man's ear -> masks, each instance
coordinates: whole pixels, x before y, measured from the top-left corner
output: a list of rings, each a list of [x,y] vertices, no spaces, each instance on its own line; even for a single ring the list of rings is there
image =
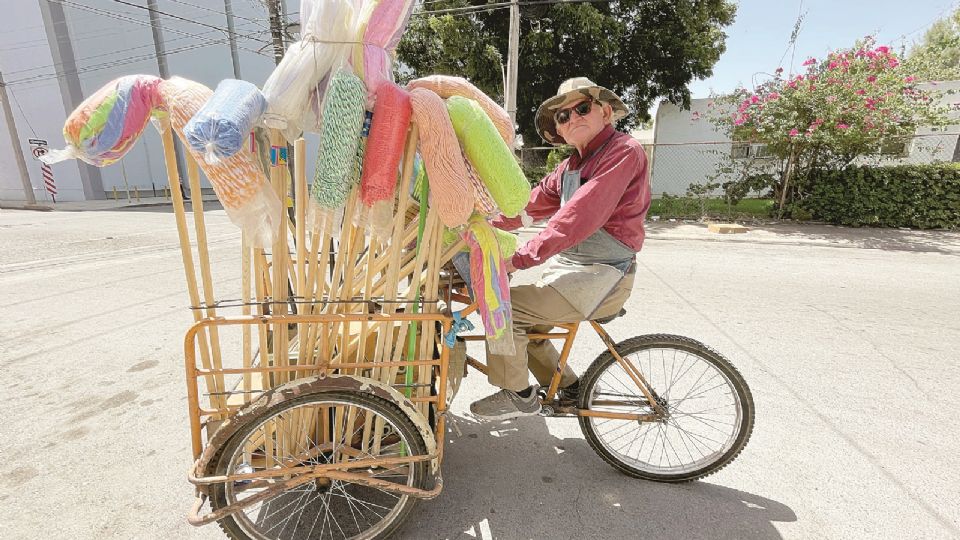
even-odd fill
[[[613,124],[613,112],[612,107],[609,103],[603,102],[602,105],[602,112],[605,123],[609,124]]]

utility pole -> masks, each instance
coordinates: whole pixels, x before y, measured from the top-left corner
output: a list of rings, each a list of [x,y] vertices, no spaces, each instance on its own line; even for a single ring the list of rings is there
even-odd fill
[[[507,74],[507,84],[505,100],[505,108],[510,118],[512,127],[516,125],[517,93],[518,61],[520,18],[519,4],[517,0],[512,0],[510,7],[510,15]]]
[[[2,100],[5,118],[8,128],[11,140],[13,152],[15,156],[20,174],[26,200],[29,205],[35,205],[36,201],[25,160],[23,156],[12,110],[10,106],[6,85],[3,81],[2,73],[0,73],[0,100]]]
[[[162,79],[169,79],[170,75],[169,68],[167,63],[164,39],[162,33],[162,27],[157,8],[156,0],[147,0],[147,4],[152,33],[154,42],[159,74]],[[174,151],[180,175],[181,193],[187,193],[185,184],[183,180],[183,173],[187,170],[185,161],[183,157],[183,152],[178,138],[174,136]],[[188,198],[195,194],[189,193]],[[197,195],[202,198],[202,193]]]
[[[233,67],[234,78],[239,80],[242,79],[241,75],[234,21],[234,17],[231,0],[224,0],[224,6],[226,18],[228,33],[229,44],[231,52]]]
[[[270,29],[272,38],[275,63],[279,65],[283,57],[285,51],[284,40],[284,32],[285,26],[283,5],[280,0],[267,0],[267,5],[269,16]]]

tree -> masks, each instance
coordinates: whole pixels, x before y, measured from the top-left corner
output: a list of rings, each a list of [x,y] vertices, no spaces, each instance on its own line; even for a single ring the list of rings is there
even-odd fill
[[[806,73],[784,77],[780,68],[772,79],[752,90],[740,89],[711,103],[712,121],[737,141],[765,144],[768,152],[778,160],[779,175],[769,177],[782,212],[786,204],[803,196],[812,172],[818,169],[844,169],[859,157],[876,154],[892,143],[901,143],[921,125],[942,125],[946,123],[946,113],[935,104],[932,93],[918,88],[916,76],[888,46],[876,46],[872,38],[866,38],[851,48],[830,52],[823,61],[810,58],[804,62]],[[743,181],[755,181],[756,177],[746,176]],[[735,181],[727,188],[736,188]]]
[[[934,23],[926,32],[921,42],[912,48],[906,62],[912,65],[917,76],[924,80],[948,80],[960,78],[960,8],[949,16]]]
[[[517,121],[527,146],[542,143],[534,128],[534,115],[540,103],[555,93],[560,83],[570,77],[585,76],[617,93],[634,112],[620,126],[627,129],[649,119],[648,108],[659,98],[665,98],[679,105],[689,107],[690,93],[687,85],[696,78],[707,78],[725,48],[724,28],[733,22],[736,6],[725,0],[585,0],[581,2],[530,3],[521,7]],[[470,6],[465,0],[442,0],[428,4],[428,10],[415,12],[399,46],[400,78],[405,79],[439,73],[463,76],[502,103],[504,66],[507,56],[509,15],[506,9],[441,13],[429,13]]]

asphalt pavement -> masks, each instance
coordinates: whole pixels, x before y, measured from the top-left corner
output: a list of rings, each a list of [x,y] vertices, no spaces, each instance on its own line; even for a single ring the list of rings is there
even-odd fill
[[[651,222],[627,316],[607,325],[615,340],[658,331],[694,337],[722,352],[740,368],[755,395],[757,417],[752,439],[736,462],[705,480],[678,486],[634,480],[616,472],[591,451],[574,420],[527,418],[511,422],[480,423],[466,414],[470,402],[495,390],[477,373],[467,378],[456,399],[443,466],[445,485],[440,497],[419,504],[398,537],[406,539],[441,538],[939,538],[960,537],[960,458],[956,420],[960,413],[960,233],[781,224],[756,225],[745,235],[716,235],[699,223]],[[191,462],[182,355],[182,334],[191,322],[175,225],[169,206],[42,211],[0,210],[0,365],[5,381],[0,388],[0,538],[224,538],[215,525],[194,529],[184,519],[194,496],[185,474]],[[206,214],[218,298],[233,298],[239,288],[239,232],[220,210]],[[573,367],[582,372],[603,347],[588,330],[572,351]]]

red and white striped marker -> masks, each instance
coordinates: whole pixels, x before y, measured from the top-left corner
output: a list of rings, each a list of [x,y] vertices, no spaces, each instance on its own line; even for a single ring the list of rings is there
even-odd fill
[[[41,163],[42,174],[46,190],[51,196],[54,202],[56,202],[55,197],[57,194],[57,190],[53,175],[52,169],[47,163]]]

